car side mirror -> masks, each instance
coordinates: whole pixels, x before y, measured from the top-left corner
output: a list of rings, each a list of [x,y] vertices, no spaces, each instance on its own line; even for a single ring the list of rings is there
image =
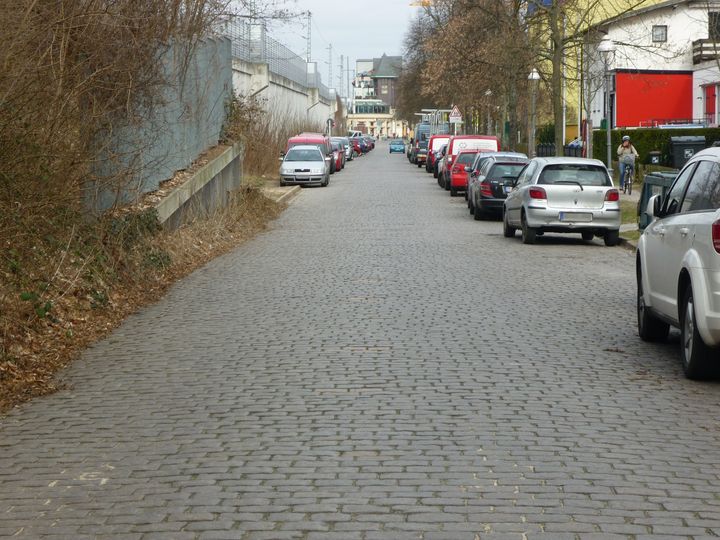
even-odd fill
[[[277,159],[281,162],[285,161],[284,160],[284,157],[282,156],[281,156]]]
[[[647,214],[650,219],[654,218],[661,217],[662,198],[661,195],[652,195],[648,201],[646,209]]]

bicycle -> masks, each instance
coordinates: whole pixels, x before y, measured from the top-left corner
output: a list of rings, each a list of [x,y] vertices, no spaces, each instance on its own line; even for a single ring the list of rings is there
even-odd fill
[[[626,165],[624,170],[623,193],[630,195],[632,194],[633,181],[634,171],[634,166],[628,166]]]

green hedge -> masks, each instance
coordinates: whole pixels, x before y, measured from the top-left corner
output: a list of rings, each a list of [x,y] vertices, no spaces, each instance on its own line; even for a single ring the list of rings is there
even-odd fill
[[[705,147],[711,146],[713,142],[720,141],[720,128],[695,128],[667,129],[647,128],[649,129],[612,130],[611,135],[613,160],[617,159],[616,149],[621,143],[623,135],[629,135],[633,144],[639,153],[641,163],[647,163],[648,152],[657,150],[661,152],[661,164],[669,167],[672,163],[670,145],[670,138],[677,136],[705,136]],[[593,157],[606,161],[606,130],[593,130]]]

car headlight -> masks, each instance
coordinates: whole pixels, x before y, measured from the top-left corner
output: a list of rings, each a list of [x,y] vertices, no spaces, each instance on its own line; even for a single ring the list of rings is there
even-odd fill
[[[317,169],[312,169],[312,174],[321,174],[325,171],[324,170],[319,168]]]
[[[281,167],[281,174],[291,174],[293,172],[292,169],[287,168],[283,167],[282,169]]]

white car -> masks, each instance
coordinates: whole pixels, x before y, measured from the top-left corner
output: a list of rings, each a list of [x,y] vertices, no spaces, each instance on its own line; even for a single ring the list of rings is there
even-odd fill
[[[533,244],[538,236],[546,232],[579,233],[586,242],[600,235],[607,246],[613,246],[618,243],[621,218],[618,190],[614,188],[606,167],[600,160],[564,157],[533,158],[522,171],[505,201],[503,207],[504,237],[514,237],[516,229],[521,229],[523,244]]]
[[[639,239],[636,260],[638,333],[645,342],[665,340],[671,325],[679,328],[681,333],[681,356],[683,369],[687,378],[698,379],[711,375],[719,360],[720,330],[720,148],[712,148],[697,152],[681,171],[663,200],[658,194],[649,199],[647,209],[651,221]]]
[[[298,145],[289,149],[287,153],[279,159],[282,161],[280,168],[280,186],[296,185],[315,185],[326,186],[329,184],[330,166],[330,156],[324,156],[320,149],[314,145]]]

